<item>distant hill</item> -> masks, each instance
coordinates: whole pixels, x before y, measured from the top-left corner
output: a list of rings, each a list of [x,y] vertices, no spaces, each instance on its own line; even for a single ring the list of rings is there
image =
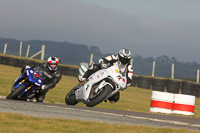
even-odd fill
[[[30,44],[30,48],[29,57],[41,50],[41,45],[45,45],[45,61],[49,56],[53,56],[60,57],[63,64],[75,65],[79,65],[81,61],[82,62],[89,62],[90,57],[91,53],[95,54],[93,59],[95,63],[98,63],[98,59],[110,54],[102,54],[98,47],[94,46],[89,46],[82,44],[78,44],[65,41],[65,42],[48,41],[40,40],[34,40],[24,41],[23,40],[22,56],[25,56],[26,54],[28,44]],[[186,79],[193,80],[194,82],[197,74],[197,69],[199,69],[200,68],[200,64],[196,62],[181,62],[177,61],[175,57],[170,58],[166,55],[160,56],[155,59],[154,58],[152,57],[144,58],[140,55],[137,55],[133,57],[134,61],[133,65],[134,69],[134,74],[151,76],[152,70],[152,62],[156,59],[156,65],[155,76],[162,77],[171,77],[171,64],[174,63],[175,65],[175,78]],[[15,55],[19,55],[19,52],[20,40],[4,38],[0,38],[0,53],[3,53],[3,51],[5,43],[9,44],[8,45],[6,54]]]
[[[35,40],[32,40],[28,41],[23,41],[22,54],[22,56],[26,56],[26,52],[27,50],[28,44],[30,44],[30,48],[29,57],[41,50],[41,46],[44,45],[45,45],[45,58],[46,60],[49,56],[53,56],[60,57],[62,61],[62,63],[67,64],[75,65],[79,65],[80,62],[89,62],[90,56],[91,52],[92,53],[96,56],[101,57],[103,57],[98,47],[94,46],[89,46],[82,44],[78,44],[67,42],[59,42],[51,41]],[[7,43],[7,50],[6,54],[17,55],[19,55],[19,52],[20,40],[3,38],[0,38],[0,49],[2,49],[2,54],[5,43]]]

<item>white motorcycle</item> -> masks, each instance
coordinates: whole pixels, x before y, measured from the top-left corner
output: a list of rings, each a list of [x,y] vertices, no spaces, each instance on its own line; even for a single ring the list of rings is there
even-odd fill
[[[81,83],[80,83],[76,86],[66,95],[65,100],[66,104],[69,105],[74,105],[78,103],[79,101],[87,105],[85,106],[92,107],[111,97],[118,92],[126,87],[127,78],[124,75],[121,71],[123,69],[125,69],[125,66],[121,66],[117,64],[114,64],[114,65],[107,68],[108,69],[103,69],[99,70],[91,75],[87,80]]]

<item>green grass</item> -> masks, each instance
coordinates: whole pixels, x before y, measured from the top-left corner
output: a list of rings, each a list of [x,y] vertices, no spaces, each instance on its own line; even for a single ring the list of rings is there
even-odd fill
[[[150,113],[149,111],[150,107],[152,90],[133,87],[129,87],[125,90],[120,92],[120,99],[117,103],[113,104],[112,104],[108,102],[107,103],[103,102],[95,107],[98,108],[103,108],[121,110],[132,111]],[[65,97],[66,95],[78,82],[76,77],[68,76],[62,76],[62,77],[61,81],[57,84],[55,88],[50,90],[47,94],[45,100],[46,101],[50,103],[63,104],[65,104]],[[20,68],[13,67],[4,65],[0,65],[0,69],[4,71],[0,71],[0,95],[3,96],[7,96],[10,92],[10,90],[14,81],[20,73]],[[185,116],[187,117],[191,117],[200,118],[200,99],[196,97],[196,103],[194,116]],[[77,106],[86,106],[83,104],[78,102]]]
[[[157,128],[141,126],[132,126],[115,124],[107,124],[100,122],[89,122],[74,120],[63,119],[43,118],[30,117],[26,116],[7,113],[0,113],[0,133],[25,132],[30,131],[31,133],[38,132],[46,132],[50,133],[57,132],[70,132],[74,133],[79,132],[95,133],[104,132],[121,132],[119,133],[126,132],[139,132],[143,133],[148,132],[152,133],[157,132],[162,133],[174,132],[179,133],[187,133],[190,131],[183,129],[176,130],[168,128]],[[109,103],[110,102],[104,103],[104,102],[94,107],[96,108],[101,108],[121,110],[141,112],[150,113],[149,111],[150,107],[151,97],[152,90],[143,89],[134,87],[128,87],[127,89],[121,92],[120,99],[117,103],[113,104]],[[78,82],[76,77],[68,76],[63,76],[61,80],[54,89],[50,90],[47,94],[45,100],[50,103],[61,104],[65,104],[65,97],[69,90],[73,88]],[[10,90],[14,81],[20,73],[20,68],[13,67],[4,65],[0,65],[0,96],[7,96],[10,92]],[[195,114],[194,116],[184,116],[187,117],[191,117],[200,118],[200,98],[196,99]],[[85,106],[84,104],[80,103],[76,106]]]
[[[161,128],[157,128],[145,126],[121,125],[123,124],[108,124],[100,122],[83,121],[67,119],[44,118],[40,118],[21,115],[8,113],[0,113],[0,132],[3,133],[55,133],[105,133],[155,133],[182,133],[199,132],[197,131],[190,131],[186,129],[181,129]]]

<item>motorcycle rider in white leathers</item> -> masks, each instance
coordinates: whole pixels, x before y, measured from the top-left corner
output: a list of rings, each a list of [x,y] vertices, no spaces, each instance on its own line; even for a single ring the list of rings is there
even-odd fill
[[[83,82],[85,80],[91,75],[97,71],[101,69],[103,69],[107,68],[107,64],[112,65],[116,63],[121,66],[123,66],[121,70],[120,69],[121,73],[124,73],[127,78],[127,83],[126,88],[131,85],[132,78],[133,74],[133,69],[131,63],[130,65],[130,60],[132,59],[130,50],[123,48],[118,53],[118,55],[111,55],[104,58],[99,59],[99,64],[94,64],[90,65],[88,69],[83,76],[78,77],[79,82]],[[108,99],[111,103],[114,103],[118,101],[120,96],[120,94],[119,92],[117,93]]]

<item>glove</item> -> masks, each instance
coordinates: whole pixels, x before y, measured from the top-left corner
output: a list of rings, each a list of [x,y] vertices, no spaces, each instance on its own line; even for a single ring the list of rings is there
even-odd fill
[[[127,87],[131,85],[131,83],[129,83],[128,82]]]
[[[85,78],[84,78],[81,76],[79,76],[78,79],[79,82],[82,82],[87,79]]]
[[[30,66],[26,66],[25,69],[30,68]]]
[[[41,88],[42,90],[46,90],[48,88],[44,85],[42,85]]]

